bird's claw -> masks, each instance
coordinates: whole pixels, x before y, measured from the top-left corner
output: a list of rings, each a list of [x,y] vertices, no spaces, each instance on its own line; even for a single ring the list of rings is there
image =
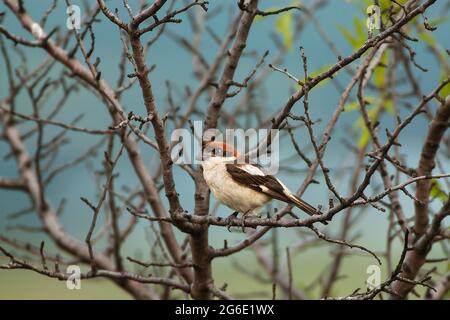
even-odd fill
[[[247,212],[247,213],[243,215],[241,223],[242,231],[244,234],[245,232],[245,220],[247,216],[250,212]],[[260,214],[252,215],[253,216],[254,216],[258,218],[261,218],[261,214],[259,213]],[[256,226],[248,226],[251,228],[256,229]]]
[[[238,214],[238,213],[239,212],[235,211],[226,218],[228,226],[227,224],[227,229],[230,233],[231,232],[230,227],[231,229],[231,225],[230,225],[232,220],[237,218]]]

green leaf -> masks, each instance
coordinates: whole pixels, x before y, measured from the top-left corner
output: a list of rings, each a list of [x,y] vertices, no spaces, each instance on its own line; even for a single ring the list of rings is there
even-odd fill
[[[357,101],[353,101],[345,105],[344,110],[345,112],[349,112],[357,110],[359,107],[359,102]]]
[[[389,8],[390,5],[392,5],[394,4],[389,1],[391,0],[380,0],[379,3],[381,10],[387,10],[385,9]]]
[[[362,116],[357,119],[353,125],[354,130],[355,129],[359,129],[361,130],[360,135],[358,142],[358,147],[362,149],[362,148],[366,147],[371,138],[371,134],[366,125],[364,120]],[[371,122],[375,122],[378,118],[380,113],[381,108],[379,104],[378,106],[372,108],[367,111],[367,114]],[[366,97],[366,100],[370,102],[369,98],[373,99],[373,97]],[[357,106],[359,107],[359,102]]]
[[[385,83],[386,77],[386,72],[388,64],[388,52],[389,51],[385,50],[380,60],[380,61],[382,65],[381,66],[377,66],[374,71],[374,84],[379,88],[383,87]]]
[[[378,106],[368,110],[367,114],[371,122],[373,122],[377,121],[379,115],[380,109]]]
[[[359,110],[359,101],[356,100],[349,103],[344,107],[344,111],[347,112],[356,111],[354,110]],[[365,96],[365,100],[370,104],[374,104],[377,100],[375,97],[371,96]]]
[[[376,103],[378,105],[367,110],[368,117],[372,123],[377,121],[383,108],[387,111],[393,113],[394,111],[393,101],[390,99],[384,100],[382,104],[378,103],[379,100],[370,96],[366,96],[365,100],[372,104]],[[364,120],[362,116],[357,119],[353,125],[353,129],[360,129],[360,134],[358,142],[358,148],[365,148],[371,139],[371,134],[366,125]],[[345,106],[345,111],[351,111],[359,109],[359,101],[353,101]]]
[[[313,72],[309,73],[309,77],[313,78],[330,69],[332,65],[330,64],[326,64]],[[330,79],[331,78],[326,78],[320,82],[316,87],[319,87],[325,85]]]
[[[392,114],[394,114],[395,110],[394,109],[394,105],[392,99],[385,99],[387,100],[383,101],[384,105],[384,109],[388,112]]]
[[[432,179],[431,186],[430,195],[432,198],[436,198],[443,202],[446,202],[448,198],[448,197],[447,193],[443,191],[442,184],[441,186],[440,182],[435,179]]]
[[[446,99],[449,95],[450,97],[450,83],[448,83],[440,90],[439,95],[444,99]],[[441,74],[440,80],[441,82],[445,80],[448,76],[444,70]]]
[[[380,0],[379,2],[381,10],[383,11],[388,9],[389,7],[393,6],[393,12],[398,12],[400,9],[400,7],[392,2],[391,0]],[[397,2],[402,5],[403,5],[409,0],[397,0]],[[371,4],[373,4],[373,2],[374,1],[369,1],[372,2]]]
[[[352,47],[353,49],[357,49],[363,45],[367,38],[366,30],[366,26],[364,22],[364,20],[362,20],[357,17],[356,16],[353,20],[353,28],[357,34],[353,35],[353,34],[347,27],[343,26],[338,26],[338,29],[343,36]]]
[[[338,26],[338,29],[343,36],[352,47],[353,48],[357,48],[358,46],[358,42],[356,38],[354,38],[352,34],[349,30],[349,29],[343,26]]]
[[[436,44],[436,40],[431,34],[431,33],[423,31],[421,31],[417,33],[418,38],[430,46],[432,46]]]
[[[365,125],[363,129],[362,129],[360,137],[358,143],[358,147],[362,149],[362,148],[366,147],[368,143],[370,140],[371,136],[369,131]]]
[[[436,18],[429,21],[429,25],[432,27],[436,27],[441,24],[450,20],[450,17],[446,16],[443,16]]]
[[[354,17],[353,22],[354,27],[356,32],[356,38],[359,43],[364,43],[367,37],[366,28],[366,26],[361,19],[358,19],[358,17]]]
[[[293,44],[293,14],[290,10],[279,15],[276,21],[275,29],[278,32],[282,35],[283,41],[284,46],[288,49],[291,49]]]

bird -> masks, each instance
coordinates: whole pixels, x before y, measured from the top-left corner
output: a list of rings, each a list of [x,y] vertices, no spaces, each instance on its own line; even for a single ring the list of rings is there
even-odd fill
[[[237,217],[240,212],[245,220],[246,217],[260,217],[261,209],[269,202],[274,199],[282,201],[286,203],[294,205],[309,215],[322,214],[319,210],[298,197],[284,184],[279,179],[272,175],[266,174],[258,164],[242,163],[236,159],[240,158],[240,154],[230,145],[221,141],[212,140],[205,143],[203,161],[202,159],[203,176],[209,188],[217,200],[234,211],[228,218]]]

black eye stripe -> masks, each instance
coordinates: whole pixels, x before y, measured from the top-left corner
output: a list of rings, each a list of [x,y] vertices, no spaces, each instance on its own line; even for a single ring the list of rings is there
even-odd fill
[[[234,155],[233,151],[230,151],[229,149],[217,146],[206,146],[205,151],[205,152],[211,156],[231,157],[233,156],[235,156]]]

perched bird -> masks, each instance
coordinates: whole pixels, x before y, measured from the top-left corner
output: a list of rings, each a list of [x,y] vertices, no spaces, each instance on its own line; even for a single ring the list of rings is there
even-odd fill
[[[205,146],[208,156],[202,162],[204,179],[217,200],[235,211],[232,216],[236,217],[239,212],[245,216],[259,216],[260,211],[263,206],[273,199],[276,199],[294,205],[310,215],[319,214],[321,213],[312,206],[299,198],[292,192],[278,179],[272,175],[265,174],[259,166],[246,163],[241,164],[236,161],[239,156],[238,152],[228,144],[218,141],[208,141]]]

